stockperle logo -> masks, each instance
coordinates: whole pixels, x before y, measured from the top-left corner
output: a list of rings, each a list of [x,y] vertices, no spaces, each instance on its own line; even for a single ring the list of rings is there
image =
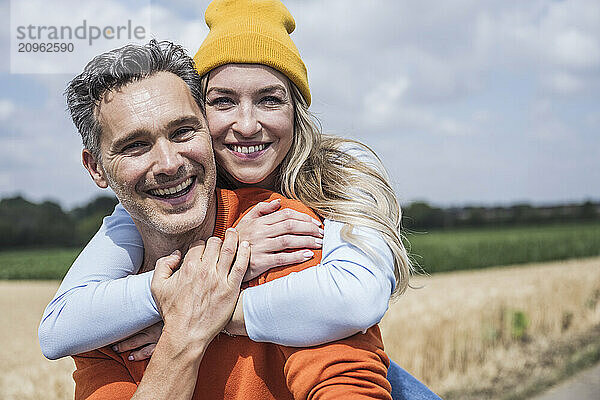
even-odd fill
[[[37,0],[11,0],[11,19],[10,23],[11,43],[10,65],[12,73],[78,73],[95,56],[112,49],[133,43],[144,44],[151,38],[150,24],[151,0],[76,0],[47,1]]]

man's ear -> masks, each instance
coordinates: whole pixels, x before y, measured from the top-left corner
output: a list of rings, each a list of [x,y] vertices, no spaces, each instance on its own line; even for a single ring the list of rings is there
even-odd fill
[[[82,162],[84,166],[88,171],[91,177],[98,187],[103,188],[108,188],[108,183],[105,177],[105,174],[100,163],[98,163],[95,157],[94,157],[89,149],[83,149],[82,154]]]

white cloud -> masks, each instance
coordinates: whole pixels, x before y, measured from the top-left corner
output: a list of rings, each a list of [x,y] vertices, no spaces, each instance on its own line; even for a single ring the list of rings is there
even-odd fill
[[[600,74],[600,3],[590,0],[573,0],[557,2],[531,2],[510,12],[500,13],[497,17],[490,20],[492,35],[498,61],[506,67],[516,71],[528,71],[534,76],[539,76],[538,84],[544,89],[548,89],[558,96],[592,91],[597,87]]]
[[[16,108],[13,102],[7,99],[0,99],[0,121],[4,121],[9,119],[13,114]]]
[[[400,102],[394,102],[384,103],[384,97],[379,100],[376,96],[372,96],[383,103],[383,104],[368,105],[364,108],[360,119],[362,128],[360,132],[388,132],[392,131],[411,132],[417,133],[425,137],[443,136],[464,136],[474,134],[476,131],[477,120],[465,122],[453,117],[438,115],[432,110],[426,107],[412,105]]]
[[[585,89],[586,84],[583,78],[571,73],[557,71],[546,75],[541,78],[541,82],[543,86],[552,92],[563,95],[575,94]]]
[[[555,118],[551,118],[545,121],[538,121],[532,132],[534,137],[541,140],[548,141],[558,142],[562,142],[566,140],[572,139],[575,134],[566,124],[559,120]]]
[[[600,47],[596,40],[588,34],[575,29],[562,31],[557,33],[554,42],[555,46],[554,51],[555,56],[559,63],[567,67],[576,68],[595,68],[600,62]]]
[[[600,127],[600,114],[597,112],[591,112],[586,115],[584,119],[587,126],[591,128],[596,128]]]
[[[187,50],[190,56],[193,56],[208,33],[208,28],[204,22],[203,15],[199,12],[198,18],[192,19],[184,19],[182,15],[178,14],[171,9],[160,5],[152,5],[152,36],[158,40],[169,40],[181,45]]]
[[[363,118],[369,121],[376,120],[378,125],[384,126],[394,119],[398,108],[400,106],[402,97],[406,92],[410,84],[409,78],[402,76],[397,78],[381,83],[363,98]]]
[[[7,187],[7,189],[10,185],[12,175],[7,172],[0,172],[0,187]]]
[[[484,124],[488,123],[492,121],[493,117],[492,113],[488,110],[476,110],[472,115],[472,119],[475,123],[480,124]]]
[[[576,140],[577,133],[558,117],[559,113],[559,108],[552,98],[547,97],[538,100],[534,105],[532,109],[533,118],[531,124],[530,136],[536,140],[552,143],[563,143],[563,147],[566,142]]]

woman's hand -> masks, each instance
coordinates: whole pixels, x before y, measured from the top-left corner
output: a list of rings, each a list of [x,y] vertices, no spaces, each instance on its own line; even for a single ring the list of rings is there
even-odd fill
[[[131,352],[127,359],[131,360],[138,361],[150,358],[162,333],[163,325],[162,321],[144,329],[130,337],[112,346],[113,350],[120,353],[130,351]]]
[[[249,242],[252,248],[252,252],[249,265],[243,281],[251,280],[271,268],[303,262],[313,257],[314,253],[307,249],[317,249],[322,247],[323,230],[321,226],[321,222],[305,214],[292,209],[280,209],[281,205],[280,199],[269,202],[261,202],[254,206],[239,222],[236,226],[240,239]],[[289,249],[303,249],[288,252]]]

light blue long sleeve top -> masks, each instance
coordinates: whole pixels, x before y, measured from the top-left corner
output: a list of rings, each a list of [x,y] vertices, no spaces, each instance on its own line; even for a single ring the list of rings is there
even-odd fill
[[[387,309],[389,298],[395,284],[391,251],[379,233],[369,228],[355,228],[354,232],[362,235],[379,259],[375,260],[358,248],[341,239],[340,233],[343,223],[325,219],[322,262],[318,265],[259,286],[245,289],[243,298],[245,324],[249,337],[253,340],[292,346],[311,346],[342,338],[364,330],[380,321]],[[47,358],[54,359],[87,351],[119,341],[161,320],[150,289],[153,271],[135,275],[142,263],[143,247],[141,238],[130,216],[119,203],[112,215],[105,218],[100,229],[77,258],[65,277],[55,296],[46,308],[39,329],[39,338],[42,351]]]

